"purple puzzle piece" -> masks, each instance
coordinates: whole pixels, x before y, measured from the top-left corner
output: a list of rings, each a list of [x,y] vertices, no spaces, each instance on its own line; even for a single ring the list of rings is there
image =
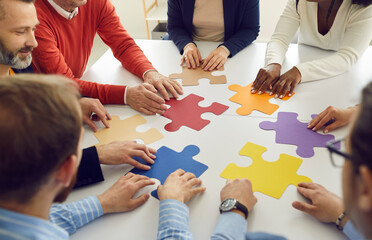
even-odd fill
[[[276,143],[289,144],[298,146],[296,152],[299,156],[307,158],[312,157],[314,153],[313,147],[326,147],[326,143],[329,141],[334,140],[334,136],[329,134],[325,135],[320,134],[311,130],[307,128],[308,123],[303,123],[297,120],[298,113],[282,112],[278,112],[277,122],[264,121],[259,124],[260,128],[266,130],[276,130]]]

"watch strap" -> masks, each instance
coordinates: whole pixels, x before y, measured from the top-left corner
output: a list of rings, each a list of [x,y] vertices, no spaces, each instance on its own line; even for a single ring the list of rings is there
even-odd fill
[[[237,200],[235,206],[237,210],[239,210],[244,213],[245,217],[246,220],[248,217],[248,213],[249,215],[248,209],[242,204],[238,201]]]

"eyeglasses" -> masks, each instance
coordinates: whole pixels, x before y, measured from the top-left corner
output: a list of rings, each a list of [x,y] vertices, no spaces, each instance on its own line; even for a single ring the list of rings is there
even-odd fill
[[[331,141],[327,143],[327,149],[329,150],[330,156],[331,161],[334,167],[339,167],[337,168],[343,167],[345,160],[345,159],[350,160],[352,160],[353,159],[351,155],[344,152],[339,149],[341,149],[341,145],[345,146],[345,138],[337,140],[335,140]]]

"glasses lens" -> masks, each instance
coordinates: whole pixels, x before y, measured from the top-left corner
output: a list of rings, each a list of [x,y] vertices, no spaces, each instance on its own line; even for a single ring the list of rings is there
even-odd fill
[[[332,152],[332,160],[334,165],[338,167],[342,167],[344,164],[345,160],[344,156],[341,155],[336,152]],[[345,145],[345,141],[343,140],[335,142],[332,146],[341,152],[345,153],[346,148]]]
[[[344,157],[336,153],[332,153],[332,158],[333,164],[337,167],[343,167],[345,159]]]

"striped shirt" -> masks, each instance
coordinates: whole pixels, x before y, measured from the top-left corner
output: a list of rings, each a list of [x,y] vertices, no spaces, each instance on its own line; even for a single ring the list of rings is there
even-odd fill
[[[75,232],[79,228],[99,217],[103,215],[103,211],[100,203],[96,196],[92,196],[87,198],[86,198],[79,201],[67,204],[58,204],[52,205],[49,216],[50,221],[43,220],[43,219],[18,213],[0,208],[0,240],[32,240],[36,239],[41,240],[65,240],[69,239],[69,235]]]
[[[78,201],[67,204],[55,204],[51,206],[49,217],[50,222],[55,224],[66,231],[71,235],[72,234],[85,225],[103,215],[102,207],[99,201],[96,196],[91,196]]]

